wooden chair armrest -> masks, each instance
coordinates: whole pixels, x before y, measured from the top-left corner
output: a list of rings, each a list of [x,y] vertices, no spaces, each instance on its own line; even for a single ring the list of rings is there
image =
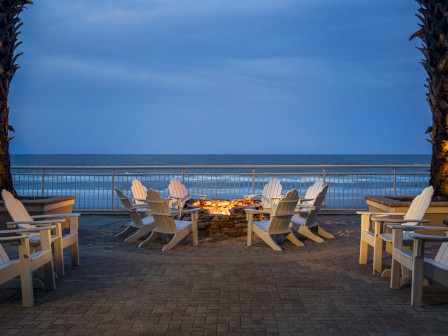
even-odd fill
[[[407,222],[416,223],[430,223],[430,221],[429,220],[419,219],[402,219],[386,217],[372,217],[372,220],[375,221],[385,222],[390,223],[409,223]]]
[[[147,199],[145,198],[134,198],[131,200],[143,202],[145,203],[149,203]],[[144,205],[136,205],[139,206],[146,206]]]
[[[145,213],[149,211],[149,208],[145,207],[133,207],[132,209],[128,209],[126,210],[133,211],[134,211],[138,213]]]
[[[2,230],[0,230],[0,234],[18,234],[32,232],[38,232],[46,230],[50,230],[55,228],[55,225],[48,225],[50,226],[45,226],[37,228],[23,229]],[[16,237],[15,235],[14,237]]]
[[[432,242],[448,242],[448,236],[440,236],[428,235],[415,233],[411,233],[408,235],[414,239],[422,240]]]
[[[169,212],[171,213],[163,212],[147,211],[148,216],[159,216],[174,217],[180,213],[180,211],[175,211],[173,210]],[[184,211],[181,212],[184,213]]]
[[[310,210],[314,210],[322,207],[317,207],[313,205],[305,204],[300,204],[300,203],[296,206],[296,210],[299,209],[298,211],[300,211],[301,208],[309,208]]]
[[[419,230],[423,230],[442,231],[448,231],[448,229],[447,227],[435,226],[430,226],[410,225],[403,225],[391,224],[386,226],[394,230],[414,231]]]
[[[10,225],[29,224],[37,226],[39,226],[51,224],[61,223],[61,219],[60,218],[56,219],[45,220],[33,221],[20,221],[8,222],[5,224]]]
[[[360,215],[364,215],[379,216],[402,216],[406,215],[406,213],[390,212],[378,212],[360,211],[355,212]]]
[[[169,195],[168,198],[173,199],[177,199],[175,200],[180,199],[182,200],[183,198],[182,197]]]
[[[309,198],[299,197],[299,202],[310,201],[316,200],[313,198]]]
[[[47,214],[31,216],[31,218],[37,218],[35,219],[44,218],[63,218],[78,217],[82,214],[80,213],[66,213],[64,214]]]
[[[285,197],[286,196],[280,195],[278,196],[271,196],[268,198],[273,199],[281,199]]]
[[[5,237],[0,236],[0,242],[16,241],[29,239],[29,236],[23,235],[19,235],[17,236],[3,236]],[[2,234],[1,230],[0,233],[1,234]]]

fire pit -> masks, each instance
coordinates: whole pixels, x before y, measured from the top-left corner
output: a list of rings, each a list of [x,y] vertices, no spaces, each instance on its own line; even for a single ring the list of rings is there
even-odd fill
[[[198,222],[198,229],[207,231],[214,234],[223,234],[231,236],[235,236],[246,235],[247,231],[247,226],[246,215],[244,209],[248,208],[257,209],[262,209],[262,208],[258,200],[235,200],[231,201],[225,200],[211,199],[213,200],[191,200],[186,203],[185,208],[200,208]],[[260,220],[264,219],[264,215],[256,215],[255,218]]]

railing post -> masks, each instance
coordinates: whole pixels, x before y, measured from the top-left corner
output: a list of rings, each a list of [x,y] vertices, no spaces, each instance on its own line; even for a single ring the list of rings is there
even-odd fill
[[[115,182],[115,170],[116,169],[112,168],[112,173],[111,177],[112,179],[111,183],[112,187],[111,200],[111,207],[112,213],[114,210],[114,198]]]
[[[323,179],[323,183],[326,183],[326,176],[327,174],[326,169],[323,169],[322,173]]]
[[[255,168],[252,168],[252,194],[255,194],[255,177],[256,171],[255,173]]]
[[[44,196],[45,184],[45,170],[43,167],[42,171],[41,186],[41,196]]]
[[[394,186],[394,198],[396,195],[396,190],[397,184],[396,186],[397,178],[397,170],[395,166],[394,171],[394,182],[393,180]]]
[[[182,183],[185,184],[185,180],[184,182],[185,178],[185,168],[182,168]]]

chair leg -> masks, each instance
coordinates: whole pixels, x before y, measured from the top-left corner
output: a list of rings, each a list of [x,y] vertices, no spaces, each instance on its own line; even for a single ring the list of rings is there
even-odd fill
[[[189,228],[187,227],[182,230],[178,231],[170,241],[169,243],[162,248],[162,251],[168,251],[170,250],[184,238],[188,235],[189,231]]]
[[[75,243],[74,243],[70,246],[71,252],[71,262],[72,266],[78,266],[80,265],[79,258],[79,244],[77,240]]]
[[[411,306],[416,307],[418,307],[422,305],[423,288],[423,260],[420,261],[414,262],[414,269],[412,273],[412,277],[411,298]]]
[[[133,232],[137,230],[137,228],[131,226],[127,226],[124,230],[114,236],[118,238],[125,236],[126,236],[132,232]]]
[[[253,231],[267,244],[273,249],[276,251],[282,251],[282,249],[272,238],[267,232],[260,229],[255,225],[253,227]]]
[[[53,266],[53,262],[52,260],[43,266],[45,277],[46,289],[48,289],[52,290],[56,289],[55,275]]]
[[[150,234],[155,227],[155,225],[149,224],[147,225],[145,225],[140,228],[133,234],[124,240],[124,242],[129,243],[133,243],[137,241],[139,239],[145,236]]]
[[[296,246],[300,247],[305,246],[303,242],[301,242],[292,232],[287,235],[286,234],[286,238]]]
[[[318,226],[318,234],[323,237],[328,239],[332,239],[336,237],[335,236],[322,228],[321,226]]]
[[[373,274],[376,275],[380,275],[382,271],[382,254],[383,240],[379,237],[378,236],[374,238],[374,243],[373,264]]]
[[[367,265],[368,257],[368,248],[369,244],[362,239],[362,235],[361,233],[360,247],[359,264],[365,265],[366,263]]]
[[[143,247],[148,245],[157,239],[161,234],[157,232],[152,231],[152,232],[148,238],[147,238],[137,246],[140,247],[138,248]]]
[[[64,257],[63,253],[62,238],[58,238],[53,241],[54,250],[55,262],[55,270],[56,274],[60,277],[64,277],[65,276],[64,265]]]
[[[22,240],[19,246],[20,260],[20,281],[22,297],[22,303],[24,307],[30,307],[34,306],[34,301],[33,284],[31,267],[30,254],[30,250],[28,242],[25,244]]]
[[[298,231],[298,233],[307,238],[315,242],[319,243],[323,243],[324,241],[323,239],[312,232],[308,227],[304,225],[300,225]]]
[[[400,263],[393,258],[392,257],[392,262],[390,286],[391,289],[398,289],[400,288],[401,280],[401,270],[402,268]]]

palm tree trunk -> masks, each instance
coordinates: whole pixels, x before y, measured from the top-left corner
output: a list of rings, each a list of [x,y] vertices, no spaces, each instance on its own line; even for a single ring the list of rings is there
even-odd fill
[[[445,120],[447,120],[446,109],[444,110],[439,108],[433,107],[433,114],[432,149],[432,157],[429,184],[434,187],[434,191],[435,199],[448,199],[448,137]]]
[[[0,88],[0,190],[5,189],[16,195],[13,185],[13,181],[11,173],[11,169],[9,149],[9,144],[12,139],[8,133],[15,130],[9,124],[9,109],[7,101],[11,81],[15,73],[20,68],[15,62],[22,53],[16,53],[17,47],[22,43],[18,41],[19,29],[22,24],[19,15],[23,10],[27,4],[32,4],[32,0],[2,0],[0,3]]]
[[[419,30],[411,36],[411,39],[418,36],[422,42],[421,50],[425,58],[421,62],[428,75],[426,88],[428,89],[427,100],[432,113],[433,120],[432,127],[428,128],[427,132],[431,136],[428,140],[432,145],[432,150],[431,175],[429,184],[434,187],[434,197],[440,199],[448,199],[448,89],[448,1],[432,0],[416,0],[420,5],[417,16],[421,22]]]
[[[16,192],[13,186],[13,181],[11,171],[11,167],[9,149],[9,142],[10,140],[8,136],[8,125],[9,109],[7,105],[7,98],[2,95],[0,98],[0,190],[6,189],[16,195]]]

